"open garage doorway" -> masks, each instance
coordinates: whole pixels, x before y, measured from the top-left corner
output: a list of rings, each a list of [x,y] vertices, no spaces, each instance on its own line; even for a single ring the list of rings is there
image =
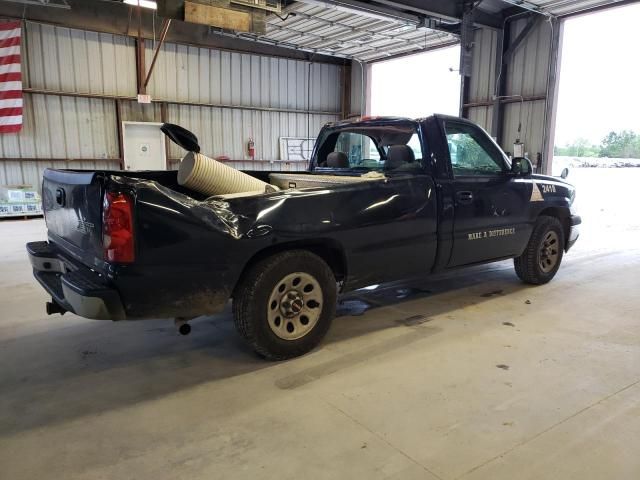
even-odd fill
[[[460,96],[460,76],[458,70],[460,49],[458,45],[372,64],[371,79],[371,114],[411,117],[411,118],[422,117],[435,113],[458,115]]]
[[[602,235],[615,242],[623,242],[630,230],[640,230],[640,219],[631,195],[640,183],[640,92],[638,86],[640,75],[637,48],[640,43],[640,4],[630,4],[570,18],[564,20],[553,167],[553,175],[559,175],[564,168],[569,168],[568,181],[577,187],[576,208],[585,219],[580,247],[586,247],[591,243],[602,245]]]

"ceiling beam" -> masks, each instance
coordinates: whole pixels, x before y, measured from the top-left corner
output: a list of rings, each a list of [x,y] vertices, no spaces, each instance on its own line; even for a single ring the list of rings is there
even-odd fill
[[[17,3],[23,5],[28,5],[41,6],[55,8],[70,9],[69,4],[64,0],[19,0],[5,0],[3,1]]]
[[[396,9],[373,4],[358,0],[297,0],[301,3],[342,11],[349,13],[353,13],[380,20],[393,21],[405,24],[408,23],[419,24],[422,18],[417,15],[400,11]]]
[[[612,8],[620,7],[631,4],[638,3],[639,0],[611,0],[602,4],[583,7],[564,13],[558,15],[558,17],[564,18],[576,16],[595,12]]]
[[[0,2],[0,16],[7,18],[24,19],[34,22],[91,31],[115,34],[133,37],[137,36],[137,21],[130,20],[130,10],[137,8],[119,2],[91,0],[66,0],[72,9],[49,8],[42,6],[31,6],[10,2]],[[203,25],[192,24],[174,20],[166,37],[166,42],[170,42],[223,50],[243,52],[269,56],[308,60],[310,53],[269,42],[260,42],[234,34],[225,34]],[[153,12],[143,9],[141,31],[143,38],[154,39]],[[344,58],[317,53],[313,53],[313,62],[323,63],[344,64]],[[161,28],[156,18],[156,36]]]
[[[506,3],[514,6],[519,9],[528,11],[549,17],[554,16],[551,14],[542,7],[524,0],[501,0]]]
[[[449,22],[461,22],[463,13],[463,2],[450,0],[372,0],[372,3],[367,5],[373,6],[377,4],[400,11],[440,19]],[[502,28],[502,16],[498,14],[494,14],[484,11],[480,8],[476,8],[474,14],[474,22],[475,26],[498,29]],[[352,0],[337,0],[341,2],[349,2]]]
[[[453,39],[448,42],[432,46],[429,46],[413,50],[411,50],[399,53],[391,54],[381,58],[377,58],[369,60],[365,58],[364,59],[368,64],[372,64],[409,56],[417,54],[449,47],[459,45],[459,39]],[[368,55],[363,55],[364,58]]]

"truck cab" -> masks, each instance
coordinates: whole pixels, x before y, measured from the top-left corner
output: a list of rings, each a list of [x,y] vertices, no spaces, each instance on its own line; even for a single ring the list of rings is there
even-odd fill
[[[515,165],[484,130],[468,120],[444,115],[435,115],[422,119],[412,120],[400,118],[371,117],[361,120],[327,125],[320,133],[310,166],[313,172],[349,175],[370,171],[381,171],[393,182],[407,182],[408,190],[425,202],[433,193],[438,195],[437,254],[431,271],[480,263],[514,257],[521,254],[530,238],[537,217],[542,214],[553,214],[561,223],[565,234],[563,249],[568,250],[578,238],[580,218],[574,216],[572,206],[575,188],[558,178],[533,174],[530,161],[517,158]]]

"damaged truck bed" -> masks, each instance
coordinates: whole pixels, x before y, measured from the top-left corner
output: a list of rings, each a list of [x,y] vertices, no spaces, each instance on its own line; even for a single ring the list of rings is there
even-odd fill
[[[374,284],[420,277],[450,268],[514,257],[517,274],[525,281],[536,284],[548,282],[557,271],[563,254],[577,239],[580,220],[572,210],[574,188],[559,179],[532,174],[528,159],[510,161],[485,132],[470,122],[452,117],[434,116],[418,120],[386,118],[327,124],[320,133],[308,172],[282,173],[258,171],[246,173],[280,190],[207,196],[179,185],[177,171],[120,172],[114,171],[45,170],[43,182],[43,201],[49,241],[26,244],[35,277],[51,296],[48,313],[72,312],[88,318],[117,320],[174,317],[184,319],[220,312],[232,298],[237,331],[262,355],[276,360],[302,354],[315,346],[325,334],[334,315],[337,294]]]

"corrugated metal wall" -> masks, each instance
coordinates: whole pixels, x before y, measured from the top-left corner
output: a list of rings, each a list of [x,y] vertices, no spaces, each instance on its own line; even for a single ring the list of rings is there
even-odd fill
[[[546,93],[550,56],[551,28],[549,22],[541,21],[529,34],[515,52],[511,60],[501,73],[506,79],[506,96],[516,96],[511,103],[504,104],[503,125],[501,145],[506,151],[512,151],[514,142],[519,138],[524,143],[530,159],[536,163],[538,153],[542,153],[545,122],[545,99],[526,101],[527,97],[544,97]],[[474,40],[473,63],[469,103],[491,103],[496,90],[496,58],[500,32],[484,28],[476,30]],[[468,107],[468,117],[490,132],[493,113],[493,105]],[[526,25],[527,19],[514,20],[510,29],[510,35],[512,42]],[[526,98],[523,102],[518,101],[517,96]]]
[[[0,134],[0,157],[5,158],[72,159],[118,159],[118,147],[115,105],[113,101],[103,99],[72,97],[53,95],[26,94],[24,98],[22,131],[18,134]]]
[[[55,26],[26,22],[22,45],[24,80],[24,85],[34,88],[69,92],[129,96],[136,96],[136,76],[134,42],[131,38],[109,34],[89,32]]]
[[[240,160],[245,157],[245,147],[249,134],[254,138],[257,158],[269,160],[276,160],[280,158],[279,145],[279,138],[284,136],[305,137],[314,137],[324,123],[335,120],[336,116],[326,115],[312,115],[277,112],[201,107],[169,104],[167,112],[168,121],[181,125],[194,132],[203,132],[197,136],[203,152],[211,156],[225,155],[232,159]],[[177,145],[171,144],[169,150],[169,158],[178,159],[185,153]]]
[[[527,37],[515,53],[507,69],[507,78],[506,95],[522,95],[523,97],[542,96],[546,95],[550,56],[551,28],[548,22],[542,21]],[[538,154],[542,154],[545,123],[545,99],[540,100],[505,104],[503,124],[503,141],[505,150],[512,150],[512,144],[519,137],[525,144],[525,149],[530,159],[536,164]],[[515,21],[511,28],[511,39],[515,38],[525,26],[526,19]],[[518,125],[521,125],[521,132],[518,134]]]
[[[352,65],[351,74],[351,87],[350,110],[350,115],[361,115],[366,113],[362,109],[370,103],[367,97],[368,85],[370,66],[364,65],[356,61],[354,61]]]
[[[154,99],[236,106],[335,112],[340,110],[339,65],[315,64],[287,59],[229,52],[169,43],[162,46],[148,90]],[[152,42],[147,42],[145,57],[148,69],[152,60],[153,52]]]
[[[498,36],[502,33],[493,29],[484,28],[475,30],[474,37],[474,47],[472,61],[472,74],[469,80],[469,103],[486,102],[490,102],[495,92],[495,67],[497,50]],[[492,106],[480,106],[468,108],[468,118],[483,127],[485,130],[490,131],[491,127],[493,108]]]
[[[339,119],[341,66],[322,64],[166,43],[161,49],[148,89],[154,100],[152,105],[142,105],[130,99],[136,95],[135,47],[133,39],[123,36],[90,32],[49,25],[26,22],[23,32],[23,88],[84,95],[126,97],[122,99],[25,93],[24,125],[21,133],[0,135],[0,184],[22,183],[39,185],[42,170],[50,166],[87,169],[118,168],[119,153],[117,119],[118,101],[121,121],[164,121],[181,124],[194,131],[201,141],[203,153],[211,155],[226,155],[235,160],[234,167],[248,169],[301,169],[306,165],[279,162],[279,136],[316,136],[322,124]],[[256,144],[256,162],[246,158],[246,143],[251,135]],[[153,54],[153,42],[147,41],[145,56],[148,70]],[[184,152],[172,145],[169,152],[170,159],[180,158]],[[167,102],[164,109],[158,101]]]
[[[24,94],[23,127],[19,134],[0,134],[0,185],[27,184],[39,187],[43,170],[48,167],[93,169],[106,168],[118,168],[112,159],[118,159],[118,146],[115,107],[114,102],[103,99],[70,97],[49,95]]]

